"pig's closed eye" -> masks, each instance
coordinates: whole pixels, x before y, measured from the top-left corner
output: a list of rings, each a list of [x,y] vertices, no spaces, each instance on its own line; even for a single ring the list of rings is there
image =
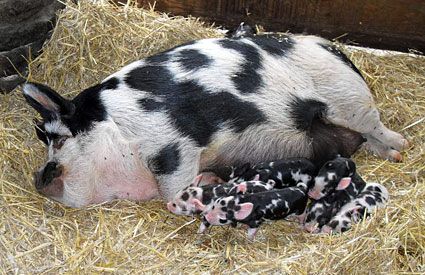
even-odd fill
[[[60,149],[63,145],[67,139],[69,137],[64,136],[60,136],[54,139],[53,140],[53,147],[56,149]]]

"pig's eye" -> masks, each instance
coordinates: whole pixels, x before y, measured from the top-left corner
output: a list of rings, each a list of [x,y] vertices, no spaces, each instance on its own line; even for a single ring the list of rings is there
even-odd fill
[[[174,203],[171,205],[174,207],[176,207],[176,204]]]
[[[53,147],[56,149],[60,149],[63,145],[67,139],[69,137],[62,136],[60,136],[56,138],[53,141]]]
[[[212,206],[212,209],[216,208],[214,207],[216,206]]]

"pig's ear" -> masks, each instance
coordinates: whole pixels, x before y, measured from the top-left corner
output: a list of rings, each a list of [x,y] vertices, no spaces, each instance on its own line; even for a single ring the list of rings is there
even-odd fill
[[[203,211],[205,207],[205,206],[202,202],[197,199],[193,199],[192,202],[194,205],[196,210],[198,210]]]
[[[260,174],[256,174],[253,179],[253,181],[259,181],[260,179]]]
[[[253,204],[251,203],[242,203],[244,204],[239,204],[240,208],[240,210],[236,211],[234,214],[236,219],[238,220],[242,220],[248,217],[251,213],[253,209]]]
[[[54,117],[63,116],[68,117],[73,115],[75,111],[75,105],[70,101],[64,98],[52,89],[44,85],[37,83],[27,83],[22,86],[24,96],[26,100],[44,119],[48,119]]]
[[[239,193],[245,194],[247,191],[247,186],[246,182],[241,182],[243,183],[238,184],[236,188],[236,192]]]
[[[203,176],[204,175],[201,174],[197,175],[193,181],[190,186],[194,187],[198,187],[200,182],[201,182]]]
[[[356,171],[356,166],[354,162],[350,159],[349,159],[345,161],[347,169],[349,173],[349,176],[355,175],[354,174]]]
[[[351,178],[349,177],[344,177],[346,178],[342,178],[338,184],[336,188],[336,190],[343,190],[347,188],[350,184],[351,182]]]

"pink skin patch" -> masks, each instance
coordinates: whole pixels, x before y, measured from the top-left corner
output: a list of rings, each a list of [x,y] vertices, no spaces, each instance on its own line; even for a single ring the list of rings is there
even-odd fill
[[[336,188],[336,190],[343,190],[347,188],[350,184],[351,182],[351,178],[349,177],[344,177],[346,178],[342,178],[338,184]]]
[[[332,233],[332,228],[330,226],[324,225],[321,230],[321,233],[330,234]]]
[[[307,223],[309,224],[305,224],[304,227],[305,230],[310,233],[317,233],[319,232],[319,228],[317,227],[317,223]]]
[[[240,193],[245,194],[247,191],[247,184],[245,182],[241,182],[243,183],[238,184],[236,188],[237,193]]]
[[[315,190],[311,190],[308,192],[308,196],[313,199],[317,200],[321,198],[322,196],[320,191]]]
[[[197,232],[197,233],[201,234],[205,232],[208,228],[202,221],[200,225],[200,226]]]
[[[248,228],[248,239],[252,241],[252,239],[253,241],[258,230],[258,228]]]

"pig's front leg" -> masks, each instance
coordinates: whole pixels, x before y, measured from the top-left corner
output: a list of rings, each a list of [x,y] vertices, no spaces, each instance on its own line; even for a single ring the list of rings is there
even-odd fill
[[[160,193],[163,199],[170,200],[174,197],[177,192],[190,185],[193,180],[198,173],[201,151],[199,147],[194,146],[189,142],[180,141],[180,142],[171,143],[161,148],[161,149],[148,159],[148,166],[154,174],[158,182]]]
[[[204,218],[206,217],[203,217],[199,228],[197,232],[197,233],[201,234],[205,232],[210,226],[210,223]]]

